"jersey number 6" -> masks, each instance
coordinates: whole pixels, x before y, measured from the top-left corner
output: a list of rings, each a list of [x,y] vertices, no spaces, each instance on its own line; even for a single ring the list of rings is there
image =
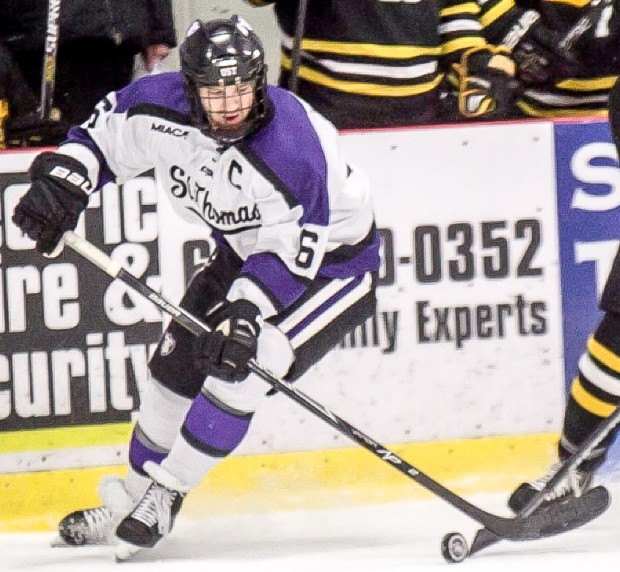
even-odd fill
[[[318,241],[319,237],[317,233],[304,229],[303,228],[300,237],[300,248],[297,256],[295,259],[296,264],[301,268],[306,269],[310,268],[315,254],[314,249],[315,246]]]

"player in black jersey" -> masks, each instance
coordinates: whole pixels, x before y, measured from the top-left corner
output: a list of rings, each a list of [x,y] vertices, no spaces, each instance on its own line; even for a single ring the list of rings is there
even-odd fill
[[[482,10],[481,20],[487,40],[496,45],[503,45],[509,48],[517,65],[517,76],[520,86],[515,112],[516,117],[583,117],[594,116],[607,117],[609,92],[620,72],[620,8],[616,0],[593,0],[582,2],[570,0],[502,0],[478,0]]]
[[[513,61],[504,53],[499,53],[486,43],[479,19],[480,9],[474,2],[467,0],[420,0],[415,2],[376,0],[340,0],[331,2],[308,0],[300,56],[300,67],[294,71],[298,77],[298,94],[341,129],[383,127],[433,123],[465,119],[502,119],[514,100]],[[273,5],[282,34],[280,86],[288,87],[293,63],[293,50],[300,0],[246,0],[256,6]]]
[[[620,403],[620,250],[614,261],[601,298],[600,307],[604,314],[596,329],[589,338],[585,349],[578,363],[578,370],[572,384],[565,410],[563,426],[557,450],[560,462],[569,458],[604,419],[610,417]],[[563,486],[546,500],[552,502],[571,494],[578,496],[590,487],[596,470],[605,462],[608,451],[618,432],[617,426],[570,476]],[[558,470],[560,466],[559,462],[553,464],[546,475],[534,481],[521,484],[511,495],[508,502],[510,508],[517,512],[539,491]],[[620,154],[620,82],[616,82],[609,97],[609,114],[613,137],[617,149]]]

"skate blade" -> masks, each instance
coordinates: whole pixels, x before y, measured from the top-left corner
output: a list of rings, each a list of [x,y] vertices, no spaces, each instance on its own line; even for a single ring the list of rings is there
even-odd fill
[[[117,563],[121,563],[126,562],[130,560],[139,553],[142,549],[141,547],[121,541],[116,547],[114,554],[114,558]]]

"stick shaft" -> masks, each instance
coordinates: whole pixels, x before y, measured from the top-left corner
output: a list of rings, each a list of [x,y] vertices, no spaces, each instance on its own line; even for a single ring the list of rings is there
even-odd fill
[[[307,12],[308,0],[299,0],[296,21],[296,25],[291,54],[291,70],[289,78],[289,90],[294,93],[296,93],[298,88],[299,70],[301,63],[301,43],[304,35]]]
[[[59,19],[61,0],[48,0],[47,26],[45,40],[40,102],[40,115],[41,119],[50,119],[53,103],[55,85],[57,56],[59,37]]]

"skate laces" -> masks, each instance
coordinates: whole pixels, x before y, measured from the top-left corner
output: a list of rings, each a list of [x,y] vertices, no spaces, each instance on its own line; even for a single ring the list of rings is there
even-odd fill
[[[86,529],[84,533],[88,540],[93,541],[98,541],[106,538],[108,532],[110,531],[112,523],[112,513],[104,506],[103,506],[92,509],[86,509],[83,513]]]
[[[169,533],[171,526],[171,508],[179,492],[173,491],[155,483],[147,491],[144,497],[132,513],[132,517],[150,527],[156,524],[159,532],[162,536]]]
[[[565,477],[555,488],[544,496],[544,500],[549,501],[556,500],[568,494],[574,494],[575,497],[579,497],[584,490],[588,480],[586,474],[576,469],[572,469]],[[536,491],[542,491],[547,484],[562,467],[562,462],[557,462],[552,465],[547,474],[529,483]]]

